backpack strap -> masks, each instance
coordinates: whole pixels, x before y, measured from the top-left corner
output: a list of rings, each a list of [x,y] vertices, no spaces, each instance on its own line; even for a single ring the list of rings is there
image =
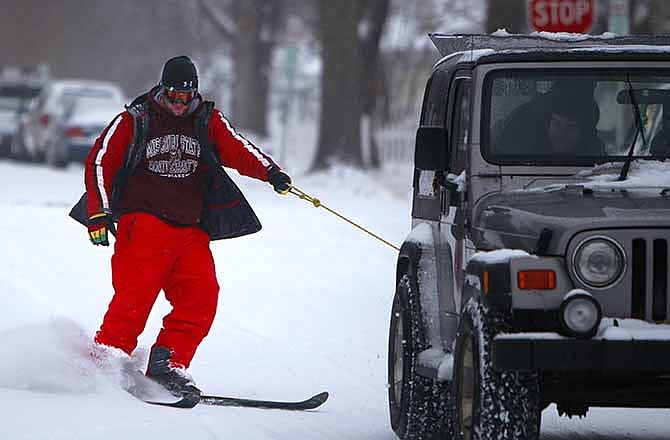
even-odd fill
[[[123,168],[132,172],[140,162],[144,154],[144,147],[148,139],[150,115],[148,100],[148,93],[140,97],[144,100],[136,103],[137,99],[126,108],[133,118],[133,138],[125,156]]]
[[[209,135],[209,127],[215,104],[211,101],[205,101],[195,117],[195,127],[196,135],[200,144],[202,157],[210,166],[210,172],[216,172],[221,169],[221,161],[216,151],[216,149]]]
[[[116,174],[114,178],[110,200],[113,214],[118,215],[114,208],[126,186],[127,180],[137,167],[144,156],[149,131],[150,115],[148,98],[150,94],[155,93],[155,88],[150,91],[139,96],[132,101],[129,105],[125,106],[126,111],[133,117],[133,136],[130,144],[125,154],[123,164]]]

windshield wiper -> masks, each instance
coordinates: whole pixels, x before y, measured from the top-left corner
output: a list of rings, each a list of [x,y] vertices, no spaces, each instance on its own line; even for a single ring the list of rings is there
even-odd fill
[[[646,147],[647,143],[643,127],[643,123],[639,107],[634,92],[632,83],[630,79],[630,75],[627,74],[628,92],[635,114],[637,128],[631,144],[629,148],[626,160],[619,176],[618,181],[622,181],[626,180],[632,160],[635,146],[636,144],[638,135],[641,134],[644,146]]]

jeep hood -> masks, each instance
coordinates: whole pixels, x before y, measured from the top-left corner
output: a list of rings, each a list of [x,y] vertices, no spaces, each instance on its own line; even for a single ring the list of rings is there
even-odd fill
[[[485,197],[479,201],[472,218],[473,240],[475,246],[480,249],[496,249],[505,248],[520,249],[533,253],[542,229],[551,229],[552,236],[546,253],[556,255],[563,255],[571,236],[585,230],[634,227],[670,227],[670,200],[660,188],[631,191],[614,189],[591,191],[579,186],[551,190],[521,191],[493,194]]]

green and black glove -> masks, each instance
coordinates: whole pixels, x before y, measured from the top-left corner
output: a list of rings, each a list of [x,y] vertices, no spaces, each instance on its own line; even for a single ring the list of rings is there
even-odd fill
[[[108,233],[108,229],[112,222],[111,214],[104,212],[100,212],[90,216],[88,220],[88,232],[90,241],[95,245],[109,246]]]
[[[268,169],[268,181],[274,188],[274,190],[280,194],[284,195],[288,193],[292,182],[291,177],[278,167],[274,166]]]

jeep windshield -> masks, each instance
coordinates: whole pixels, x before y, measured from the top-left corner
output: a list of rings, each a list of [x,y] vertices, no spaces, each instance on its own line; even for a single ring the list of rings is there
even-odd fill
[[[670,73],[657,71],[591,70],[586,73],[574,70],[503,70],[490,73],[485,81],[482,151],[488,161],[497,164],[519,164],[588,166],[598,163],[626,160],[630,148],[634,143],[633,158],[664,159],[670,156]],[[635,106],[639,109],[642,123],[639,130]]]

